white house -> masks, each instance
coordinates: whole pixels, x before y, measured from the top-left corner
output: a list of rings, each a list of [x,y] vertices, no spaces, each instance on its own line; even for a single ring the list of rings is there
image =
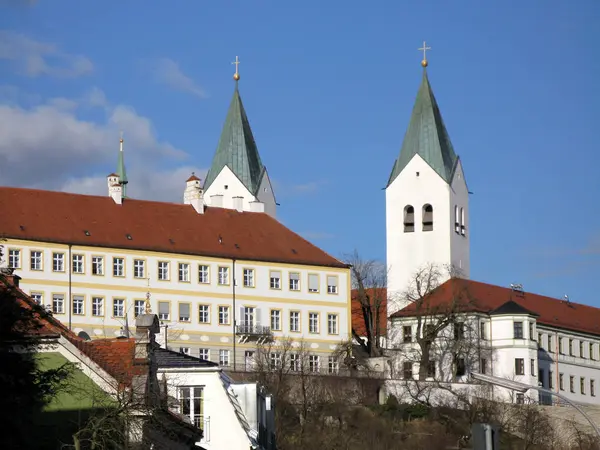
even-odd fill
[[[166,379],[169,396],[174,399],[173,406],[178,413],[187,417],[195,424],[203,430],[203,437],[199,444],[208,450],[250,449],[270,450],[275,448],[274,412],[275,406],[270,395],[254,382],[234,382],[217,364],[169,350],[159,349],[156,354],[159,379]]]
[[[452,307],[452,321],[436,335],[435,351],[428,362],[427,379],[455,383],[469,383],[469,372],[478,372],[547,388],[582,403],[598,404],[597,385],[600,379],[600,309],[562,299],[550,298],[523,291],[522,286],[500,287],[469,280],[469,193],[461,163],[453,148],[425,70],[399,156],[395,162],[386,189],[386,224],[388,283],[387,288],[388,344],[392,358],[391,376],[396,379],[418,379],[420,358],[415,357],[416,335],[423,336],[427,327],[417,328],[418,318],[431,317],[431,322]],[[430,264],[451,269],[435,283],[422,304],[409,301],[403,293],[415,288],[415,273]],[[510,394],[509,399],[522,401],[524,396]],[[549,398],[542,396],[539,401],[550,402]]]
[[[127,182],[122,138],[120,144],[117,172],[107,176],[108,195],[104,197],[18,188],[0,187],[0,207],[11,214],[0,214],[0,236],[5,237],[5,266],[13,268],[22,279],[21,285],[36,301],[46,306],[70,329],[92,339],[125,335],[131,320],[144,312],[148,301],[161,320],[161,343],[182,352],[238,369],[244,369],[253,356],[257,343],[286,337],[306,341],[323,369],[335,365],[332,354],[340,342],[347,340],[350,334],[350,273],[347,265],[308,242],[275,219],[275,200],[266,170],[261,161],[240,96],[236,80],[236,88],[214,159],[205,183],[193,174],[187,181],[182,180],[183,204],[135,200],[126,195]]]

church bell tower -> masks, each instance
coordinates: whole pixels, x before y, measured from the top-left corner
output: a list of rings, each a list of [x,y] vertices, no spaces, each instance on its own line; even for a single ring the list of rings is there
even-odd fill
[[[422,79],[399,155],[394,164],[386,188],[386,253],[388,276],[388,316],[407,305],[404,295],[414,277],[415,273],[430,264],[443,268],[452,268],[453,275],[469,278],[469,195],[461,162],[454,150],[428,78],[426,52],[429,48],[424,44],[420,50],[424,53],[422,62],[423,70]]]

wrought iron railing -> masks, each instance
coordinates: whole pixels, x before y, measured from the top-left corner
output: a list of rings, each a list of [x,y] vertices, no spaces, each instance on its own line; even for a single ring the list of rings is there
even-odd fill
[[[236,334],[241,335],[251,335],[266,336],[272,334],[270,326],[259,325],[253,324],[242,323],[236,326]]]

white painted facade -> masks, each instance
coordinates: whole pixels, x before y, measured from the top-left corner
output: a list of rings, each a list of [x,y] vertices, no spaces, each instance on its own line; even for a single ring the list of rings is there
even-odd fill
[[[459,272],[461,277],[468,278],[470,273],[469,248],[469,225],[468,192],[460,159],[450,186],[421,156],[416,154],[386,190],[386,232],[388,283],[388,316],[406,306],[401,299],[416,271],[428,264],[435,264],[441,267],[451,267]],[[426,204],[433,208],[433,227],[427,232],[424,223]],[[407,207],[415,208],[411,218]]]
[[[116,337],[122,334],[127,322],[132,326],[136,315],[144,311],[146,297],[149,292],[152,311],[160,316],[162,327],[160,340],[164,346],[165,325],[169,348],[182,351],[219,363],[233,365],[234,273],[235,277],[235,312],[238,325],[243,325],[247,319],[242,308],[253,308],[253,324],[270,327],[275,339],[285,337],[306,340],[326,367],[327,358],[341,341],[347,340],[350,334],[350,274],[348,269],[260,262],[120,249],[72,246],[42,242],[8,239],[5,243],[5,265],[18,264],[14,273],[22,278],[20,284],[23,290],[54,311],[54,316],[77,333],[84,331],[94,338]],[[236,344],[236,362],[243,365],[245,352],[256,348],[256,340]],[[94,261],[102,263],[102,274],[94,274]],[[54,260],[62,257],[62,270],[54,270]],[[160,279],[159,266],[166,270],[167,279]],[[293,278],[298,278],[297,290],[290,289]],[[122,276],[116,276],[117,267],[123,267]],[[273,288],[275,276],[279,279],[277,288]],[[101,312],[93,303],[102,302]],[[297,314],[298,328],[292,326]],[[309,289],[311,282],[316,283],[316,289]],[[201,307],[206,311],[201,322]]]
[[[452,355],[447,351],[437,355],[436,379],[428,377],[427,381],[455,383],[459,386],[470,383],[468,374],[472,371],[549,389],[579,403],[599,405],[598,384],[600,380],[600,336],[569,331],[537,324],[536,316],[525,314],[488,314],[473,313],[465,316],[464,320],[472,323],[469,328],[477,332],[470,335],[473,343],[469,352],[473,357],[467,357],[466,375],[461,377],[449,377],[439,372],[440,359],[446,368]],[[414,339],[410,342],[404,342],[403,326],[412,326],[413,337],[416,330],[415,318],[392,318],[393,333],[390,337],[390,352],[394,362],[387,391],[406,396],[407,385],[402,372],[404,361],[412,361],[414,378],[418,377],[418,366],[410,349],[416,347]],[[495,398],[515,402],[519,401],[515,393],[503,388],[495,388]],[[527,397],[549,405],[553,400],[548,395],[529,390]],[[559,352],[559,339],[562,347]],[[473,385],[472,390],[479,389]]]
[[[239,211],[264,212],[275,218],[276,216],[276,203],[274,193],[266,170],[261,182],[257,195],[255,196],[250,192],[228,166],[225,166],[206,190],[204,194],[205,201],[208,206],[235,209]]]
[[[198,419],[204,432],[204,437],[198,444],[209,450],[257,449],[266,448],[258,443],[259,430],[260,426],[266,434],[274,433],[274,406],[269,395],[261,394],[256,383],[234,383],[218,368],[212,367],[202,368],[187,367],[183,368],[158,368],[158,379],[166,378],[168,393],[171,398],[176,398],[179,406],[183,400],[183,391],[190,388],[197,389],[195,393],[198,397],[197,405],[202,408],[202,416]],[[178,406],[173,409],[179,414],[183,414],[182,407]],[[189,414],[199,414],[196,410]],[[190,421],[194,422],[194,417],[190,417]]]

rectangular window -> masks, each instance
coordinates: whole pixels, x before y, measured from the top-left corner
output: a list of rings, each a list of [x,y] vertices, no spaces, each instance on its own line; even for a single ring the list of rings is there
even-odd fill
[[[310,372],[319,372],[319,356],[317,355],[309,355],[309,368]]]
[[[72,256],[72,272],[76,274],[83,274],[84,272],[84,255],[75,254],[73,255]]]
[[[466,373],[466,366],[465,359],[457,356],[455,359],[456,375],[457,377],[464,376]]]
[[[308,277],[308,291],[312,293],[318,293],[319,291],[319,276],[316,274],[309,274]]]
[[[296,272],[293,272],[289,274],[289,290],[294,291],[299,291],[300,289],[300,274]]]
[[[190,265],[187,263],[179,263],[178,268],[178,273],[179,281],[182,282],[190,282]]]
[[[580,377],[580,392],[583,396],[584,395],[586,394],[585,389],[585,379],[584,377]]]
[[[533,322],[529,322],[528,329],[529,332],[529,336],[528,336],[530,340],[535,340],[534,330],[534,326]]]
[[[543,335],[542,333],[538,333],[538,343],[539,348],[544,348]]]
[[[113,276],[118,277],[124,277],[125,275],[125,269],[124,258],[118,257],[113,257]]]
[[[64,295],[62,294],[53,294],[52,303],[52,310],[54,314],[63,314],[64,312]]]
[[[72,298],[72,313],[75,315],[83,315],[84,313],[84,297],[80,295],[74,295]]]
[[[65,268],[64,267],[64,253],[53,253],[53,271],[56,272],[64,272]]]
[[[590,379],[590,395],[594,397],[596,396],[595,389],[595,381],[594,379]]]
[[[413,366],[412,362],[404,362],[403,365],[403,379],[408,380],[413,378]]]
[[[553,371],[550,370],[548,373],[548,385],[549,389],[554,389],[553,375]]]
[[[535,368],[535,359],[531,359],[530,361],[530,365],[531,375],[534,376],[535,376],[536,373]]]
[[[169,302],[162,301],[158,301],[158,315],[160,320],[169,320],[170,318],[170,306]]]
[[[42,305],[43,301],[43,294],[39,292],[32,292],[31,291],[30,296],[35,303],[39,305]]]
[[[113,299],[113,317],[124,317],[125,311],[125,300],[123,299]]]
[[[312,333],[319,333],[319,313],[318,313],[313,312],[309,313],[309,332]]]
[[[552,335],[548,335],[548,350],[550,353],[554,353],[554,339]]]
[[[462,322],[456,322],[454,325],[454,339],[456,340],[460,340],[464,339],[465,331],[465,324]]]
[[[330,334],[334,335],[338,334],[338,315],[336,314],[328,314],[328,334]]]
[[[269,366],[271,370],[275,370],[281,368],[282,366],[282,361],[281,354],[279,353],[270,353],[270,357]]]
[[[209,349],[204,348],[200,348],[199,351],[199,358],[205,360],[210,360],[210,353]]]
[[[480,339],[485,340],[486,340],[486,323],[482,321],[481,323],[480,321]]]
[[[228,285],[229,283],[229,269],[230,268],[222,266],[218,267],[218,284],[221,285]]]
[[[575,392],[574,387],[574,376],[570,376],[570,392],[573,393]]]
[[[281,331],[281,311],[279,310],[271,310],[271,330],[277,331]]]
[[[338,277],[336,276],[327,276],[327,290],[328,294],[337,294],[338,292]]]
[[[219,350],[219,365],[222,366],[229,366],[229,361],[230,351],[228,350]]]
[[[558,337],[558,352],[559,354],[563,354],[563,339],[562,337]]]
[[[137,278],[145,278],[145,261],[140,259],[135,259],[134,262],[134,277]]]
[[[243,269],[243,283],[244,287],[254,287],[254,269]]]
[[[436,374],[436,365],[435,361],[428,361],[427,370],[427,377],[430,378],[435,378]]]
[[[204,388],[200,386],[194,386],[190,387],[180,387],[178,396],[179,400],[179,413],[188,418],[197,428],[204,429]]]
[[[219,306],[218,308],[219,320],[219,325],[228,325],[230,324],[229,313],[230,309],[229,306]]]
[[[523,339],[523,322],[519,321],[515,321],[513,325],[514,339]]]
[[[241,307],[241,326],[250,331],[251,332],[253,331],[255,323],[256,312],[256,308],[252,307]]]
[[[92,274],[95,275],[104,275],[104,257],[100,256],[92,256]]]
[[[525,398],[523,393],[517,393],[516,396],[516,403],[519,404],[524,404],[525,402]]]
[[[190,348],[188,347],[180,347],[180,353],[187,355],[191,354],[190,353]]]
[[[17,249],[10,249],[9,251],[9,255],[8,264],[10,268],[14,268],[17,269],[21,267],[21,251]]]
[[[191,310],[190,305],[189,303],[179,303],[178,307],[179,309],[179,321],[184,322],[190,322],[191,318],[190,317]]]
[[[581,340],[579,343],[579,354],[580,358],[581,358],[585,359],[584,344],[583,340],[582,342]]]
[[[595,360],[594,349],[594,345],[591,341],[589,344],[589,357],[591,360]]]
[[[561,373],[559,373],[559,387],[562,392],[564,389],[564,375]]]
[[[300,359],[298,354],[294,353],[290,354],[290,370],[293,371],[300,371]]]
[[[208,305],[199,305],[199,323],[210,323],[210,306]]]
[[[279,271],[271,271],[270,274],[270,288],[273,289],[281,289],[281,272]]]
[[[480,362],[480,372],[485,375],[487,372],[487,359],[483,358],[482,358]]]
[[[168,281],[170,276],[169,272],[169,262],[167,261],[159,261],[158,264],[158,280],[164,281]]]
[[[295,332],[300,332],[300,312],[298,311],[290,311],[290,331]]]
[[[339,363],[336,357],[332,356],[328,356],[328,373],[331,374],[337,374],[339,371]]]
[[[31,251],[30,254],[30,269],[34,271],[39,271],[43,270],[43,264],[42,266],[43,261],[42,252],[40,251]]]
[[[100,297],[93,297],[92,300],[92,315],[95,316],[104,316],[104,299]]]
[[[524,359],[522,358],[516,358],[515,361],[515,375],[525,375],[524,366]]]
[[[405,343],[412,342],[412,327],[410,326],[403,326],[403,342]]]
[[[255,362],[254,351],[250,351],[246,350],[244,353],[244,357],[245,367],[247,371],[249,371],[254,370],[255,366]]]
[[[198,268],[198,282],[202,284],[208,284],[209,282],[209,278],[210,270],[208,265],[199,265]]]
[[[137,317],[144,314],[145,312],[145,301],[143,300],[134,300],[134,316]]]
[[[570,356],[574,356],[574,347],[573,345],[574,341],[573,339],[569,339],[569,354]]]

